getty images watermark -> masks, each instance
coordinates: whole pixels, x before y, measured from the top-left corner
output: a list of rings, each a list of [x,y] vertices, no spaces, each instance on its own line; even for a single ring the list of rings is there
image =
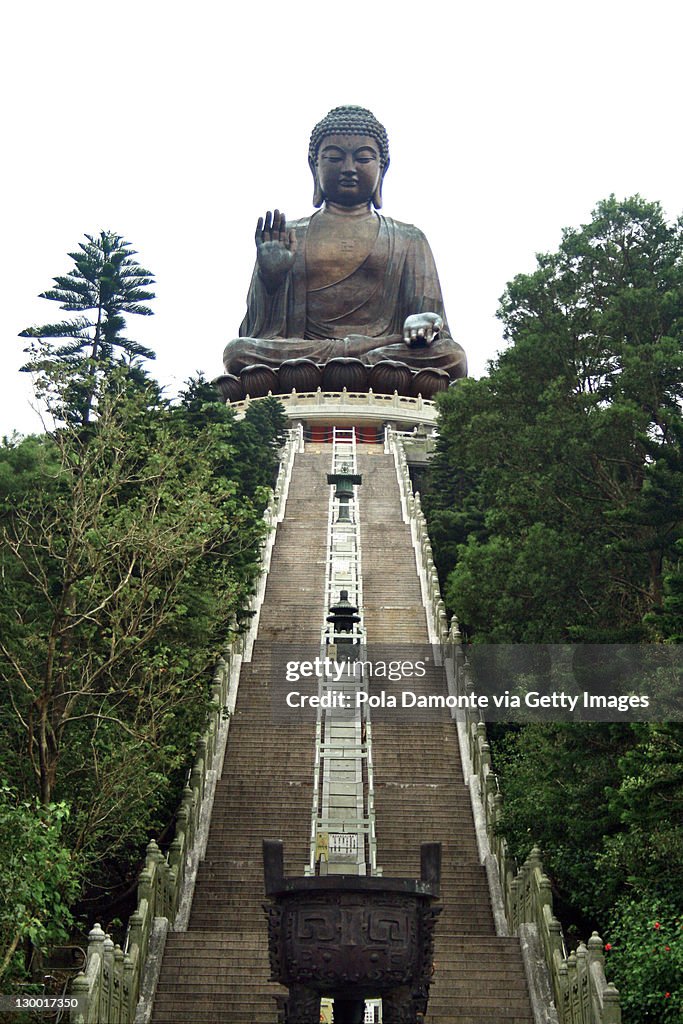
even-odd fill
[[[315,717],[320,711],[348,716],[368,711],[374,715],[389,715],[406,724],[432,719],[435,714],[472,712],[481,721],[683,721],[683,649],[679,646],[657,645],[485,645],[468,647],[404,645],[342,645],[329,649],[280,644],[268,649],[268,677],[273,715],[278,720],[294,717]]]

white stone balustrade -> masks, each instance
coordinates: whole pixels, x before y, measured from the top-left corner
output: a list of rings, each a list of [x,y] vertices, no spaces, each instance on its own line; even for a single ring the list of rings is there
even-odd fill
[[[602,941],[595,931],[586,945],[580,943],[576,951],[568,954],[561,924],[554,914],[551,882],[543,870],[540,850],[535,846],[524,864],[519,869],[498,829],[503,811],[503,800],[493,768],[485,723],[479,721],[477,713],[469,708],[460,714],[458,725],[466,777],[470,776],[475,819],[484,831],[484,836],[479,835],[480,847],[485,846],[483,860],[495,863],[508,930],[520,937],[537,1022],[567,1024],[622,1024],[618,990],[605,977]],[[457,694],[466,694],[474,690],[474,684],[463,648],[457,621],[454,616],[450,626],[447,665]],[[546,964],[551,985],[534,964],[539,952]]]

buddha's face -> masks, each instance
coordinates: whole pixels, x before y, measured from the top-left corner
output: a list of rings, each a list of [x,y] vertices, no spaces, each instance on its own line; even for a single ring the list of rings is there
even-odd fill
[[[378,144],[371,136],[338,134],[324,137],[319,148],[317,162],[318,181],[327,200],[342,206],[355,206],[370,202],[380,182],[382,174]]]

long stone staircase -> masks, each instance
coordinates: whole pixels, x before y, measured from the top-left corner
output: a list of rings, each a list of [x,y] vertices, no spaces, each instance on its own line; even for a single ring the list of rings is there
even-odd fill
[[[311,721],[273,714],[269,651],[279,642],[291,642],[293,627],[310,652],[318,644],[323,614],[330,446],[311,446],[296,458],[284,520],[279,526],[252,662],[243,666],[237,703],[229,733],[224,773],[217,787],[206,856],[199,870],[188,931],[169,933],[152,1015],[155,1024],[182,1022],[208,1024],[275,1024],[277,996],[286,992],[269,980],[260,842],[266,837],[285,840],[285,873],[301,875],[308,860],[315,732]],[[419,721],[410,711],[372,711],[378,858],[385,875],[419,876],[419,843],[439,840],[443,845],[442,901],[445,908],[436,926],[435,969],[427,1020],[436,1024],[529,1024],[533,1021],[518,941],[496,936],[485,875],[479,861],[469,795],[463,779],[456,732],[447,710],[423,712]],[[359,460],[365,625],[369,646],[396,647],[396,658],[414,658],[429,642],[409,528],[401,520],[399,493],[392,459],[375,446],[359,445]],[[442,670],[431,664],[425,678],[410,680],[410,689],[422,694],[446,692]]]

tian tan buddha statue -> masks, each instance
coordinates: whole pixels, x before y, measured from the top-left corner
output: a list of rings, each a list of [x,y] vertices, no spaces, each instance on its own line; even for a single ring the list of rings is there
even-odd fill
[[[309,163],[314,179],[314,215],[290,222],[277,210],[258,219],[255,236],[257,256],[240,337],[227,343],[224,353],[225,375],[216,381],[227,400],[268,393],[325,389],[414,394],[428,398],[467,373],[464,349],[452,339],[446,320],[439,280],[430,248],[421,230],[378,213],[382,205],[382,183],[390,162],[387,132],[370,111],[353,105],[331,110],[313,129],[309,147]]]

